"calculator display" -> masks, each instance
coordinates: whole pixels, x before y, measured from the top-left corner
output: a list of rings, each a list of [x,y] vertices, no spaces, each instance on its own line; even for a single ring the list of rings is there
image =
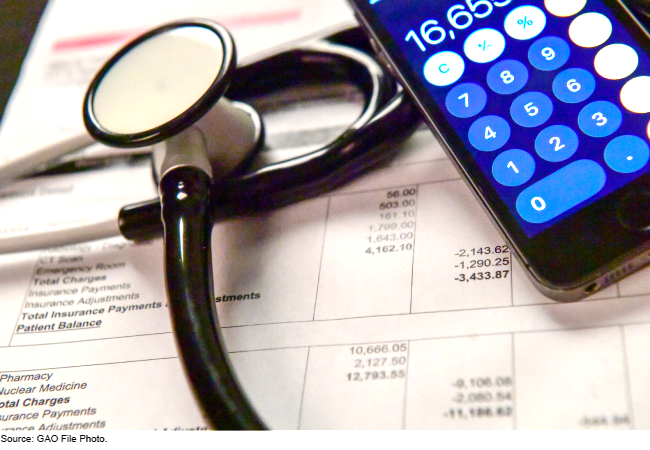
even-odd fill
[[[420,84],[426,91],[526,235],[533,236],[616,190],[649,171],[650,61],[645,51],[601,0],[441,0],[437,1],[369,0],[373,13],[391,38],[402,59],[406,61]]]

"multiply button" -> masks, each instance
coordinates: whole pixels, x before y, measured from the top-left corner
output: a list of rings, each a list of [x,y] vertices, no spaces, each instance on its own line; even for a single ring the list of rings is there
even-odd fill
[[[605,186],[606,174],[602,167],[594,161],[584,159],[575,161],[530,186],[521,192],[516,202],[516,208],[522,218],[531,223],[544,223],[560,215],[597,194]]]

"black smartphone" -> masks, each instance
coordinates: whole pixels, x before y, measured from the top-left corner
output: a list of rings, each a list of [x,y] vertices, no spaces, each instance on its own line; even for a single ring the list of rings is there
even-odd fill
[[[544,294],[559,301],[575,301],[609,285],[650,262],[650,35],[619,0],[349,0],[360,23],[367,31],[385,65],[398,77],[419,107],[432,130],[512,248],[537,288]]]

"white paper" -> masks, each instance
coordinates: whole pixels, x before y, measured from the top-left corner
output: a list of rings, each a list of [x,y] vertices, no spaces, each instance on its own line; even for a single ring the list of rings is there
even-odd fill
[[[393,163],[329,194],[267,214],[216,224],[213,235],[216,304],[232,360],[246,393],[269,427],[288,429],[650,429],[650,392],[646,383],[650,345],[650,283],[646,269],[581,303],[558,304],[538,294],[429,132],[422,128],[406,143]],[[116,238],[67,247],[0,257],[0,428],[45,430],[158,429],[202,429],[207,427],[182,371],[170,325],[163,286],[162,243],[158,241],[138,245]],[[21,182],[0,192],[0,232],[93,216],[98,203],[110,208],[156,195],[146,165]],[[139,29],[163,18],[159,7],[142,24],[128,14],[110,13],[122,4],[90,11],[90,3],[76,3],[77,18],[99,15],[125,29]],[[285,120],[270,121],[269,139],[295,143],[336,124],[315,116],[291,137]],[[67,2],[57,1],[49,11],[51,23],[71,19]],[[353,110],[341,103],[338,125],[345,124]],[[44,198],[45,186],[70,186]],[[86,31],[65,34],[74,37],[95,31],[83,20]],[[331,119],[334,105],[323,111]]]

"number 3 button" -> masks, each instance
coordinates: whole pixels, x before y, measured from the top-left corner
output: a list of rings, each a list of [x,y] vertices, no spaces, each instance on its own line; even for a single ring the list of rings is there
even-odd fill
[[[610,102],[604,101],[595,101],[585,106],[578,115],[578,123],[581,130],[586,134],[593,137],[605,137],[614,133],[620,127],[622,120],[622,114],[619,108]]]
[[[535,169],[535,163],[533,157],[528,153],[519,149],[512,149],[504,152],[497,156],[492,165],[492,172],[495,179],[500,183],[506,186],[518,186],[524,184],[533,176]]]

